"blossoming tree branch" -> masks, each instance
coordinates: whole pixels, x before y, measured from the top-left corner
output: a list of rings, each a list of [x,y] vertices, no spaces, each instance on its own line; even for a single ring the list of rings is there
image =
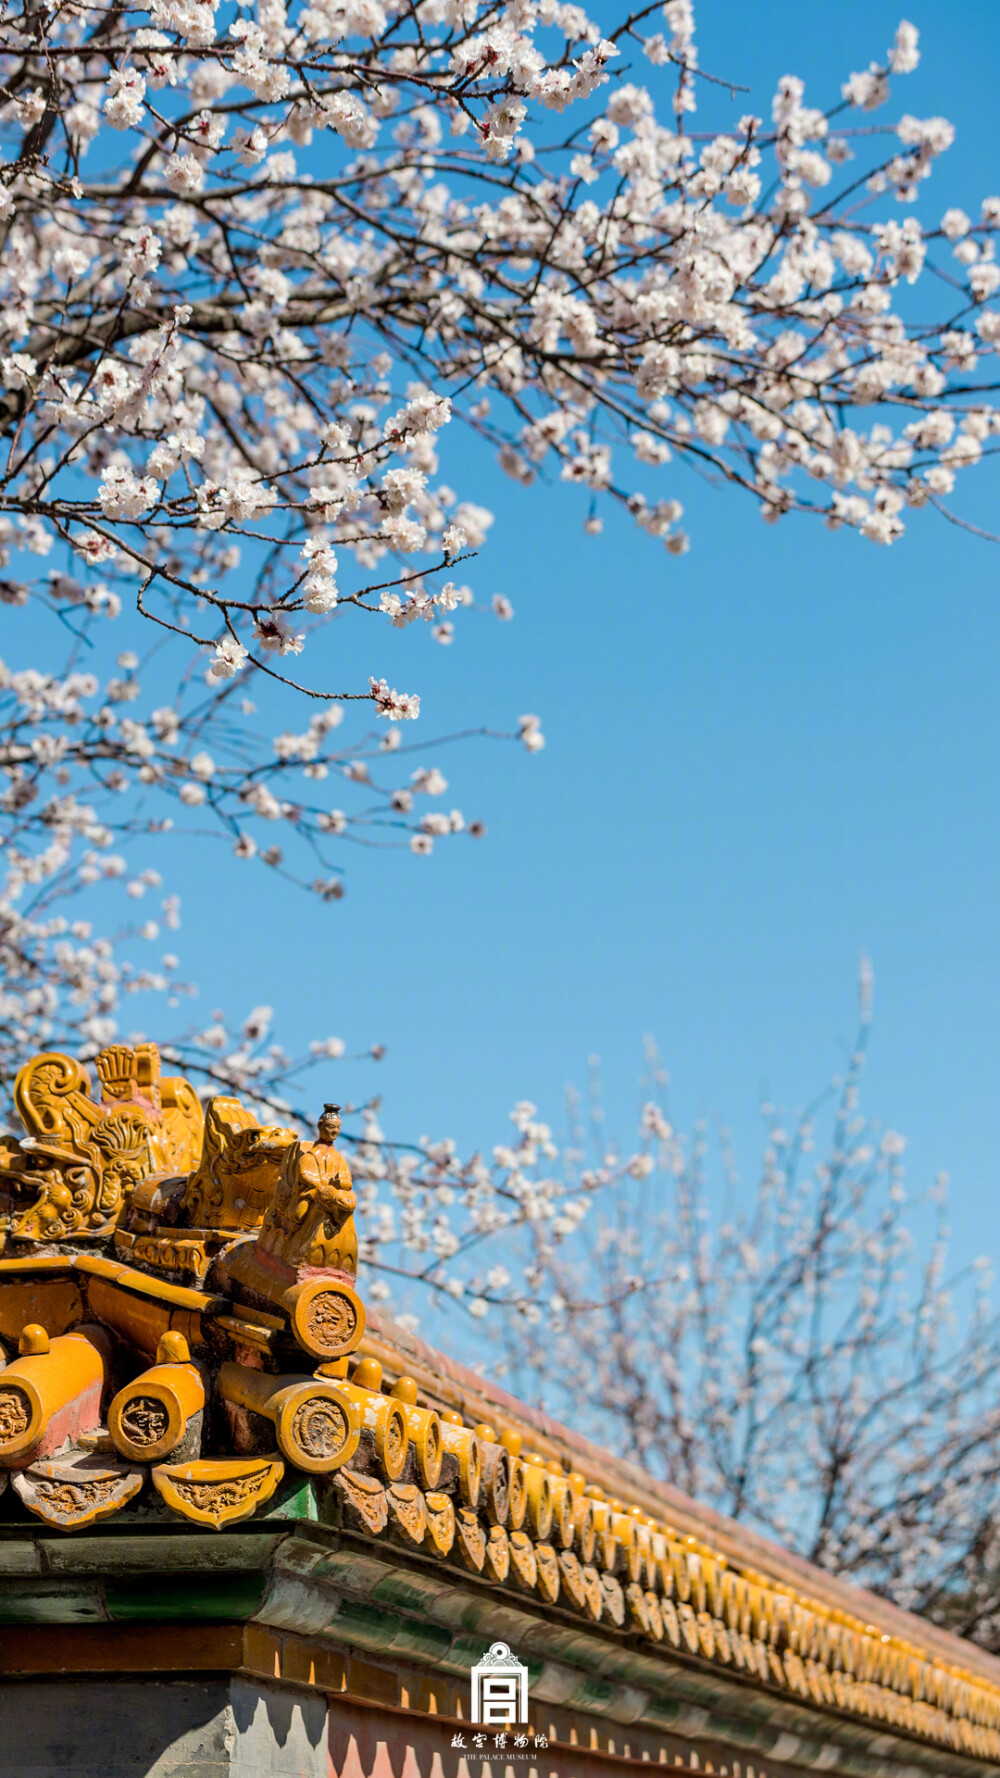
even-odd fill
[[[726,131],[698,132],[698,98],[718,85],[699,68],[690,0],[640,8],[604,32],[580,7],[545,0],[397,2],[154,0],[149,8],[32,3],[5,7],[2,40],[0,540],[10,572],[0,597],[46,604],[77,639],[68,676],[32,668],[10,679],[3,767],[9,777],[16,883],[74,835],[105,847],[111,825],[60,791],[82,782],[99,797],[144,785],[146,809],[165,797],[208,809],[241,855],[284,864],[263,823],[289,823],[322,865],[309,886],[336,897],[343,874],[326,849],[339,836],[402,839],[418,852],[468,825],[459,811],[413,817],[413,799],[442,775],[385,783],[361,812],[281,794],[283,783],[335,772],[370,791],[370,746],[391,753],[421,700],[385,674],[387,630],[424,620],[444,646],[476,595],[454,571],[483,544],[493,515],[439,478],[439,455],[456,427],[473,431],[517,482],[549,471],[586,489],[588,529],[616,502],[675,555],[687,548],[675,466],[682,460],[748,494],[769,520],[796,509],[889,544],[911,510],[929,504],[948,512],[957,475],[992,449],[999,198],[987,196],[974,219],[954,207],[928,229],[909,210],[954,131],[941,117],[872,122],[918,59],[917,31],[904,21],[883,59],[847,77],[826,110],[806,104],[801,81],[782,78],[766,121],[746,110]],[[269,734],[244,691],[250,679],[303,692],[316,707],[304,733]],[[330,620],[361,622],[373,670],[347,684],[331,657]],[[136,670],[153,637],[174,644],[162,696],[146,709]],[[335,748],[330,737],[351,704],[360,704],[384,731]],[[937,321],[914,321],[906,287],[930,280]],[[123,611],[128,639],[116,672],[103,639]],[[538,717],[523,716],[515,731],[532,752],[544,742]],[[22,866],[30,836],[46,843]]]
[[[904,21],[883,63],[849,76],[829,110],[806,105],[800,80],[781,80],[767,122],[747,111],[723,134],[695,130],[700,79],[690,0],[640,9],[605,35],[579,6],[532,0],[494,7],[467,0],[333,0],[212,7],[208,0],[153,0],[149,9],[74,4],[5,9],[2,80],[9,158],[0,170],[4,227],[4,519],[8,545],[46,556],[64,544],[87,588],[96,572],[125,579],[139,612],[213,652],[208,676],[219,683],[255,662],[266,673],[305,673],[303,620],[339,609],[445,622],[464,597],[444,575],[469,543],[480,542],[489,516],[436,483],[438,434],[456,420],[494,443],[505,471],[523,481],[551,458],[565,478],[622,503],[675,553],[685,547],[670,457],[690,457],[756,497],[768,517],[799,508],[888,543],[902,530],[906,509],[949,500],[957,472],[978,460],[995,424],[988,365],[1000,336],[994,251],[1000,199],[987,196],[975,221],[953,208],[929,231],[903,212],[954,135],[946,120],[903,115],[891,128],[868,123],[918,60],[917,31]],[[368,698],[391,721],[415,716],[418,702],[375,678],[365,687],[307,684],[317,699]],[[936,324],[909,322],[901,292],[944,261]],[[643,64],[673,96],[665,121],[642,79]],[[636,462],[658,468],[656,499],[636,490]]]

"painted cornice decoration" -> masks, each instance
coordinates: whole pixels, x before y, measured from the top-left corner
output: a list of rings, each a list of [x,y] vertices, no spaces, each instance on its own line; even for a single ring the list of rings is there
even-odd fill
[[[456,1392],[422,1368],[411,1377],[383,1341],[369,1339],[357,1281],[356,1204],[336,1107],[326,1106],[314,1140],[259,1120],[234,1097],[201,1101],[186,1080],[162,1076],[158,1049],[150,1043],[104,1048],[94,1061],[99,1097],[84,1065],[56,1052],[33,1057],[16,1077],[15,1104],[26,1134],[0,1138],[0,1493],[9,1485],[29,1514],[62,1531],[85,1529],[144,1500],[211,1533],[265,1512],[280,1487],[309,1480],[321,1490],[330,1521],[356,1537],[454,1568],[549,1612],[562,1612],[692,1664],[708,1664],[844,1715],[876,1721],[958,1752],[1000,1764],[1000,1685],[824,1599],[795,1587],[616,1496],[600,1482],[531,1447],[530,1415],[494,1425],[455,1406]]]

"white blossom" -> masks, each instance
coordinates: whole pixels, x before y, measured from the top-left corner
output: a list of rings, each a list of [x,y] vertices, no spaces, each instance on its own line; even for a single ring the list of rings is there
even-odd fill
[[[226,636],[216,643],[213,659],[205,677],[211,682],[218,682],[232,677],[244,667],[248,658],[248,649],[232,637]]]
[[[204,173],[201,164],[194,155],[174,153],[168,157],[163,175],[165,183],[173,193],[182,198],[194,196],[204,188]]]
[[[371,695],[379,715],[387,717],[390,721],[413,720],[419,716],[420,708],[420,698],[415,694],[401,694],[389,689],[387,682],[384,678],[377,681],[372,677],[370,681]]]

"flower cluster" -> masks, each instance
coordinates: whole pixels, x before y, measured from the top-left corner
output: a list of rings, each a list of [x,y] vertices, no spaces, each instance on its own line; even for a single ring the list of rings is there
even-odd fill
[[[332,901],[343,882],[323,851],[332,838],[400,839],[420,856],[448,835],[482,831],[455,809],[423,811],[425,790],[384,770],[420,708],[420,695],[383,656],[423,622],[447,646],[477,599],[457,569],[487,538],[493,514],[443,477],[442,454],[468,475],[471,458],[448,442],[460,428],[520,483],[550,471],[585,490],[588,532],[601,528],[600,504],[616,501],[674,556],[688,548],[672,468],[683,457],[749,492],[771,520],[794,508],[891,543],[911,509],[947,503],[957,476],[993,450],[992,357],[1000,343],[995,244],[1000,198],[927,220],[926,180],[953,131],[941,117],[871,121],[918,59],[917,31],[905,22],[881,61],[847,77],[824,111],[791,75],[779,81],[768,122],[747,113],[724,129],[697,130],[702,84],[690,0],[674,0],[605,26],[560,0],[251,0],[149,0],[148,11],[9,9],[0,50],[0,432],[0,600],[39,603],[86,637],[94,691],[64,691],[80,677],[17,665],[5,686],[0,748],[9,906],[43,908],[79,884],[83,858],[199,809],[241,857],[303,877],[289,855],[293,833],[321,862],[307,884]],[[110,668],[109,619],[129,628],[121,659],[143,654],[136,613],[172,648],[170,677],[147,695],[132,667]],[[308,691],[317,714],[276,737],[247,694],[251,684]],[[379,657],[351,684],[334,678],[333,625],[358,622]],[[107,1018],[108,982],[82,990],[63,946],[65,1002]],[[333,731],[353,700],[375,715],[377,730],[336,746]],[[540,718],[521,716],[516,733],[529,753],[545,745]],[[936,273],[937,320],[908,293]],[[35,955],[18,922],[12,956]],[[506,623],[514,607],[498,593],[491,612]]]
[[[26,1052],[55,1047],[92,1051],[116,1037],[125,996],[152,995],[174,1008],[188,992],[174,950],[153,951],[180,926],[179,899],[164,887],[162,848],[173,837],[194,830],[204,851],[213,843],[330,903],[344,895],[344,846],[352,843],[429,853],[437,836],[482,836],[483,824],[442,803],[450,786],[439,765],[413,764],[413,749],[400,749],[395,719],[416,714],[408,698],[380,686],[376,707],[394,726],[343,731],[344,705],[324,700],[301,731],[266,732],[262,711],[244,695],[256,678],[268,695],[268,680],[251,664],[238,682],[206,689],[198,678],[168,677],[170,701],[157,701],[157,652],[144,664],[132,650],[107,659],[105,612],[116,596],[99,583],[88,590],[64,574],[51,574],[48,598],[75,616],[79,638],[93,644],[58,673],[0,665],[0,1078],[8,1087]],[[221,1077],[214,1067],[207,1079],[243,1080],[238,1051]],[[118,891],[124,897],[117,926],[110,912]],[[4,582],[0,594],[17,603],[17,587]]]
[[[312,630],[336,614],[382,611],[397,629],[421,615],[448,644],[463,597],[434,578],[484,539],[492,515],[438,479],[441,444],[456,420],[488,442],[507,473],[525,483],[547,464],[598,499],[617,500],[675,556],[687,549],[681,502],[657,485],[684,456],[751,492],[768,519],[798,508],[887,544],[900,534],[908,510],[947,502],[959,472],[987,455],[997,428],[991,361],[1000,343],[995,247],[1000,198],[987,196],[975,217],[953,207],[938,221],[883,213],[885,201],[914,207],[953,127],[940,117],[869,121],[919,59],[917,31],[905,21],[882,60],[848,76],[825,110],[809,103],[797,77],[780,79],[767,122],[747,112],[723,130],[696,130],[701,81],[691,0],[648,8],[606,28],[560,0],[383,0],[347,5],[329,0],[149,0],[148,11],[9,11],[0,53],[0,126],[11,155],[1,166],[0,422],[9,445],[0,478],[0,547],[41,556],[65,548],[82,578],[120,576],[146,616],[210,650],[212,684],[240,676],[250,664],[288,682]],[[416,694],[385,698],[380,674],[345,690],[392,717],[416,714]],[[913,321],[908,287],[934,273],[947,312]]]

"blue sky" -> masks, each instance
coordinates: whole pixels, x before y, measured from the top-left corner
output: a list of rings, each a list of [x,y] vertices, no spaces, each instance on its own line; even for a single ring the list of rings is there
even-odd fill
[[[716,1113],[733,1127],[744,1176],[755,1168],[761,1091],[792,1109],[813,1094],[844,1057],[854,1032],[857,953],[866,948],[876,967],[876,1015],[866,1106],[909,1138],[913,1186],[945,1167],[954,1176],[954,1229],[961,1254],[996,1248],[1000,1153],[1000,598],[1000,552],[925,514],[890,551],[794,518],[769,528],[750,505],[669,465],[661,492],[684,500],[693,549],[680,561],[614,516],[598,540],[583,536],[584,498],[561,485],[518,490],[474,452],[463,463],[461,493],[494,508],[498,523],[469,576],[481,598],[503,591],[517,608],[514,623],[462,622],[450,650],[410,632],[366,634],[366,668],[423,693],[426,733],[539,711],[549,742],[541,756],[482,744],[438,758],[452,783],[447,801],[488,822],[485,842],[439,844],[433,858],[351,856],[347,898],[331,908],[292,897],[263,872],[211,857],[210,868],[181,860],[183,968],[203,982],[200,1012],[271,1002],[290,1048],[333,1031],[355,1048],[378,1039],[390,1046],[380,1070],[335,1063],[316,1081],[315,1098],[385,1092],[384,1126],[400,1137],[453,1134],[464,1148],[503,1140],[510,1104],[530,1096],[558,1126],[565,1083],[583,1083],[588,1055],[601,1054],[610,1127],[627,1141],[635,1119],[644,1034],[655,1034],[671,1073],[676,1122]],[[700,8],[701,65],[752,87],[736,106],[766,115],[777,76],[799,72],[814,103],[829,103],[846,74],[885,54],[900,10],[879,0],[824,5],[720,0]],[[931,214],[1000,190],[995,104],[1000,62],[1000,11],[993,0],[957,0],[947,9],[910,0],[906,13],[922,31],[923,65],[897,89],[904,109],[950,116],[959,137],[932,180]],[[971,516],[996,527],[996,478],[971,470],[963,488]]]

